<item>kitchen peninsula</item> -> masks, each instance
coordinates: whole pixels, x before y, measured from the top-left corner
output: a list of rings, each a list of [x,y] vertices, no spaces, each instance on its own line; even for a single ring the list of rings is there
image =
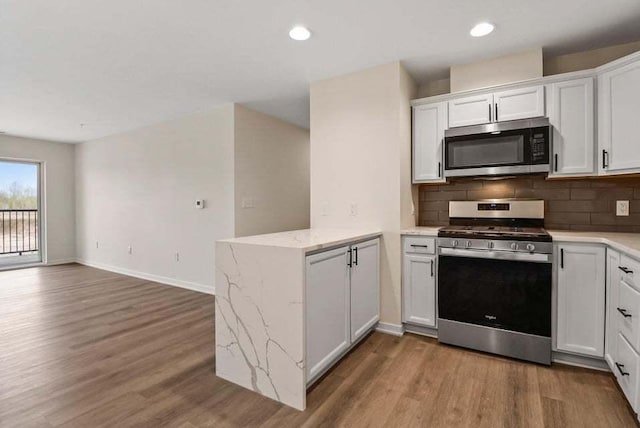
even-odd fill
[[[381,230],[310,229],[223,240],[216,242],[216,375],[300,410],[306,407],[306,388],[338,360],[376,325],[379,319],[379,245]]]

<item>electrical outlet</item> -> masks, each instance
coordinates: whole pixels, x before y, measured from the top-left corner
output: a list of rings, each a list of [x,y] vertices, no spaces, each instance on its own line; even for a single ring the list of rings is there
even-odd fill
[[[99,241],[96,241],[96,249],[100,248],[99,247]]]
[[[246,209],[253,208],[254,206],[254,202],[252,198],[243,198],[242,201],[242,208]]]
[[[195,201],[195,207],[198,209],[204,209],[205,207],[205,201],[201,199]]]
[[[179,252],[176,252],[175,255],[175,261],[178,262],[180,261],[180,256]]]
[[[629,216],[630,210],[630,204],[628,200],[618,200],[616,204],[616,215],[619,216]]]
[[[357,216],[358,212],[358,205],[355,203],[351,203],[350,206],[350,216],[355,217]]]
[[[132,254],[132,246],[128,246],[127,250],[130,255]]]
[[[329,214],[329,202],[327,201],[322,201],[321,204],[321,216],[328,216]]]

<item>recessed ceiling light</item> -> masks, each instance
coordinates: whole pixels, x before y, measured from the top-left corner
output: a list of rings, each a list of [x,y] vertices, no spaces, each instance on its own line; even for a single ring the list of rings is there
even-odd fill
[[[302,41],[304,41],[310,38],[311,34],[311,32],[306,27],[302,26],[295,26],[290,30],[289,35],[293,40]]]
[[[481,22],[483,23],[479,23],[473,27],[470,31],[470,35],[474,37],[482,37],[487,35],[491,33],[494,29],[495,28],[493,24],[485,22]]]

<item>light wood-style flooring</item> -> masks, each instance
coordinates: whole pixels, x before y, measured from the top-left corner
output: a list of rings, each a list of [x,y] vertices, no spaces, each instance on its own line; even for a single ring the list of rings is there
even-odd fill
[[[432,339],[409,335],[399,338],[374,332],[310,391],[307,410],[301,413],[215,377],[214,297],[78,265],[71,265],[0,272],[0,427],[248,427],[253,426],[286,427],[310,426],[335,427],[403,426],[444,427],[636,427],[635,420],[611,374],[559,365],[549,368],[442,345]]]

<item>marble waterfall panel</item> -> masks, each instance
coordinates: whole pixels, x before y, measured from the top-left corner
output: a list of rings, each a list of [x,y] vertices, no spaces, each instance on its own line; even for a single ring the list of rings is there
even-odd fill
[[[304,362],[304,250],[224,242],[216,242],[216,309],[215,313],[216,333],[216,374],[225,379],[300,410],[304,410],[306,403],[306,384]]]

